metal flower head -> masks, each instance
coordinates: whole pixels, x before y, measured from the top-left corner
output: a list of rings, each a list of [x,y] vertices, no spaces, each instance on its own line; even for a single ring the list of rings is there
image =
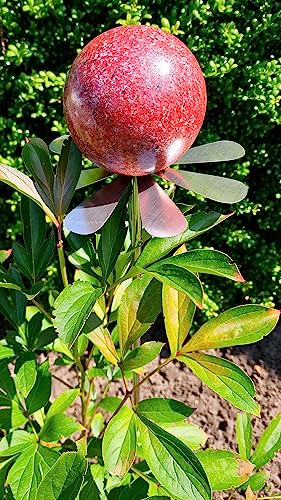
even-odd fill
[[[119,178],[104,187],[91,198],[80,205],[66,217],[65,224],[68,229],[79,234],[89,234],[99,230],[110,216],[133,176],[138,176],[140,210],[143,227],[153,236],[170,236],[178,234],[186,228],[186,218],[151,175],[157,175],[180,186],[218,201],[229,203],[240,201],[246,194],[247,188],[238,181],[202,174],[170,169],[169,165],[231,160],[241,157],[244,153],[243,147],[227,140],[190,149],[203,123],[206,107],[206,89],[203,74],[195,57],[181,41],[172,35],[148,26],[126,26],[109,30],[93,40],[83,49],[74,62],[65,87],[64,100],[65,117],[72,137],[83,154],[104,170],[102,176],[119,174]]]

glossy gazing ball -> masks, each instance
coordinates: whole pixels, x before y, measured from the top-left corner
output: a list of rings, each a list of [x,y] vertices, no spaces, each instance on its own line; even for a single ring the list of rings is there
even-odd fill
[[[200,66],[191,51],[176,37],[159,29],[146,26],[122,26],[105,32],[88,43],[74,61],[67,80],[64,93],[64,113],[71,136],[83,154],[96,164],[111,172],[123,175],[145,175],[162,170],[174,163],[186,152],[194,141],[202,125],[206,108],[206,90],[204,78]]]

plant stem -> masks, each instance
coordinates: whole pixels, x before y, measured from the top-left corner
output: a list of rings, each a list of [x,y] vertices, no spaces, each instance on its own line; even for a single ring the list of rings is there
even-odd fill
[[[58,240],[57,247],[59,262],[60,269],[63,285],[64,287],[68,286],[68,279],[67,275],[65,258],[64,251],[64,243],[62,237],[61,222],[58,228]]]
[[[32,300],[31,302],[45,315],[45,316],[51,323],[53,320],[52,316],[46,310],[42,304],[40,304],[37,300],[33,299]]]
[[[74,387],[70,384],[62,379],[58,377],[54,374],[52,372],[52,377],[58,381],[63,384],[67,387],[71,389],[74,389]]]
[[[132,268],[140,254],[141,250],[140,246],[141,238],[141,221],[140,212],[139,197],[138,190],[137,177],[133,177],[133,190],[131,204],[131,239],[132,247],[134,251],[132,255]],[[139,383],[139,375],[133,371],[133,381],[134,387],[138,388],[133,392],[132,403],[137,406],[140,398]],[[137,348],[140,344],[140,339],[137,339],[133,345],[133,349]]]

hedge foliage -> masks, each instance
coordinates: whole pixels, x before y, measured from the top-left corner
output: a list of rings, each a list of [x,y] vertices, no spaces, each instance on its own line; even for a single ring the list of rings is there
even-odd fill
[[[40,136],[47,142],[65,131],[62,109],[62,93],[67,71],[77,52],[94,36],[118,23],[154,23],[179,36],[197,56],[206,77],[208,89],[208,113],[197,143],[204,143],[220,139],[237,140],[246,148],[246,157],[239,162],[200,167],[202,171],[224,174],[246,182],[250,186],[249,197],[236,208],[237,214],[211,235],[216,248],[226,251],[239,263],[247,282],[235,285],[217,282],[218,288],[209,290],[208,304],[211,310],[219,305],[225,307],[248,301],[258,301],[267,305],[280,304],[281,263],[280,258],[281,220],[280,216],[281,178],[280,160],[281,156],[280,135],[281,112],[280,107],[281,73],[281,59],[277,57],[280,40],[280,15],[278,2],[271,0],[246,1],[242,0],[165,0],[142,0],[125,4],[118,0],[0,0],[1,23],[0,30],[1,53],[0,58],[0,161],[22,169],[20,154],[26,136]],[[7,248],[20,230],[17,204],[19,197],[1,184],[0,248]],[[205,208],[230,209],[193,198],[191,194],[189,199]],[[201,245],[209,245],[213,242],[201,240]]]

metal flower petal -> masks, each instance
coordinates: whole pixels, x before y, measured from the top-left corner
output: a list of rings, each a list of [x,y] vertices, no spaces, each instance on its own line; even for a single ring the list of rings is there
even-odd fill
[[[183,171],[184,170],[176,170],[169,168],[161,173],[161,176],[167,180],[174,183],[179,186],[213,200],[218,202],[231,204],[236,203],[244,199],[248,191],[248,187],[241,182],[236,180],[222,177],[199,173]]]
[[[130,182],[130,178],[118,177],[117,179],[103,187],[90,198],[71,211],[66,217],[64,223],[67,229],[77,234],[86,235],[94,233],[103,226],[110,216],[118,203],[119,200]]]
[[[187,225],[185,217],[175,204],[155,181],[149,176],[138,178],[139,194],[140,210],[143,227],[150,235],[160,237],[166,237],[175,236],[185,230]]]
[[[243,147],[239,144],[232,141],[225,140],[221,141],[218,141],[191,148],[181,157],[177,160],[176,164],[185,164],[202,163],[213,162],[228,161],[238,159],[245,155],[245,151]]]

